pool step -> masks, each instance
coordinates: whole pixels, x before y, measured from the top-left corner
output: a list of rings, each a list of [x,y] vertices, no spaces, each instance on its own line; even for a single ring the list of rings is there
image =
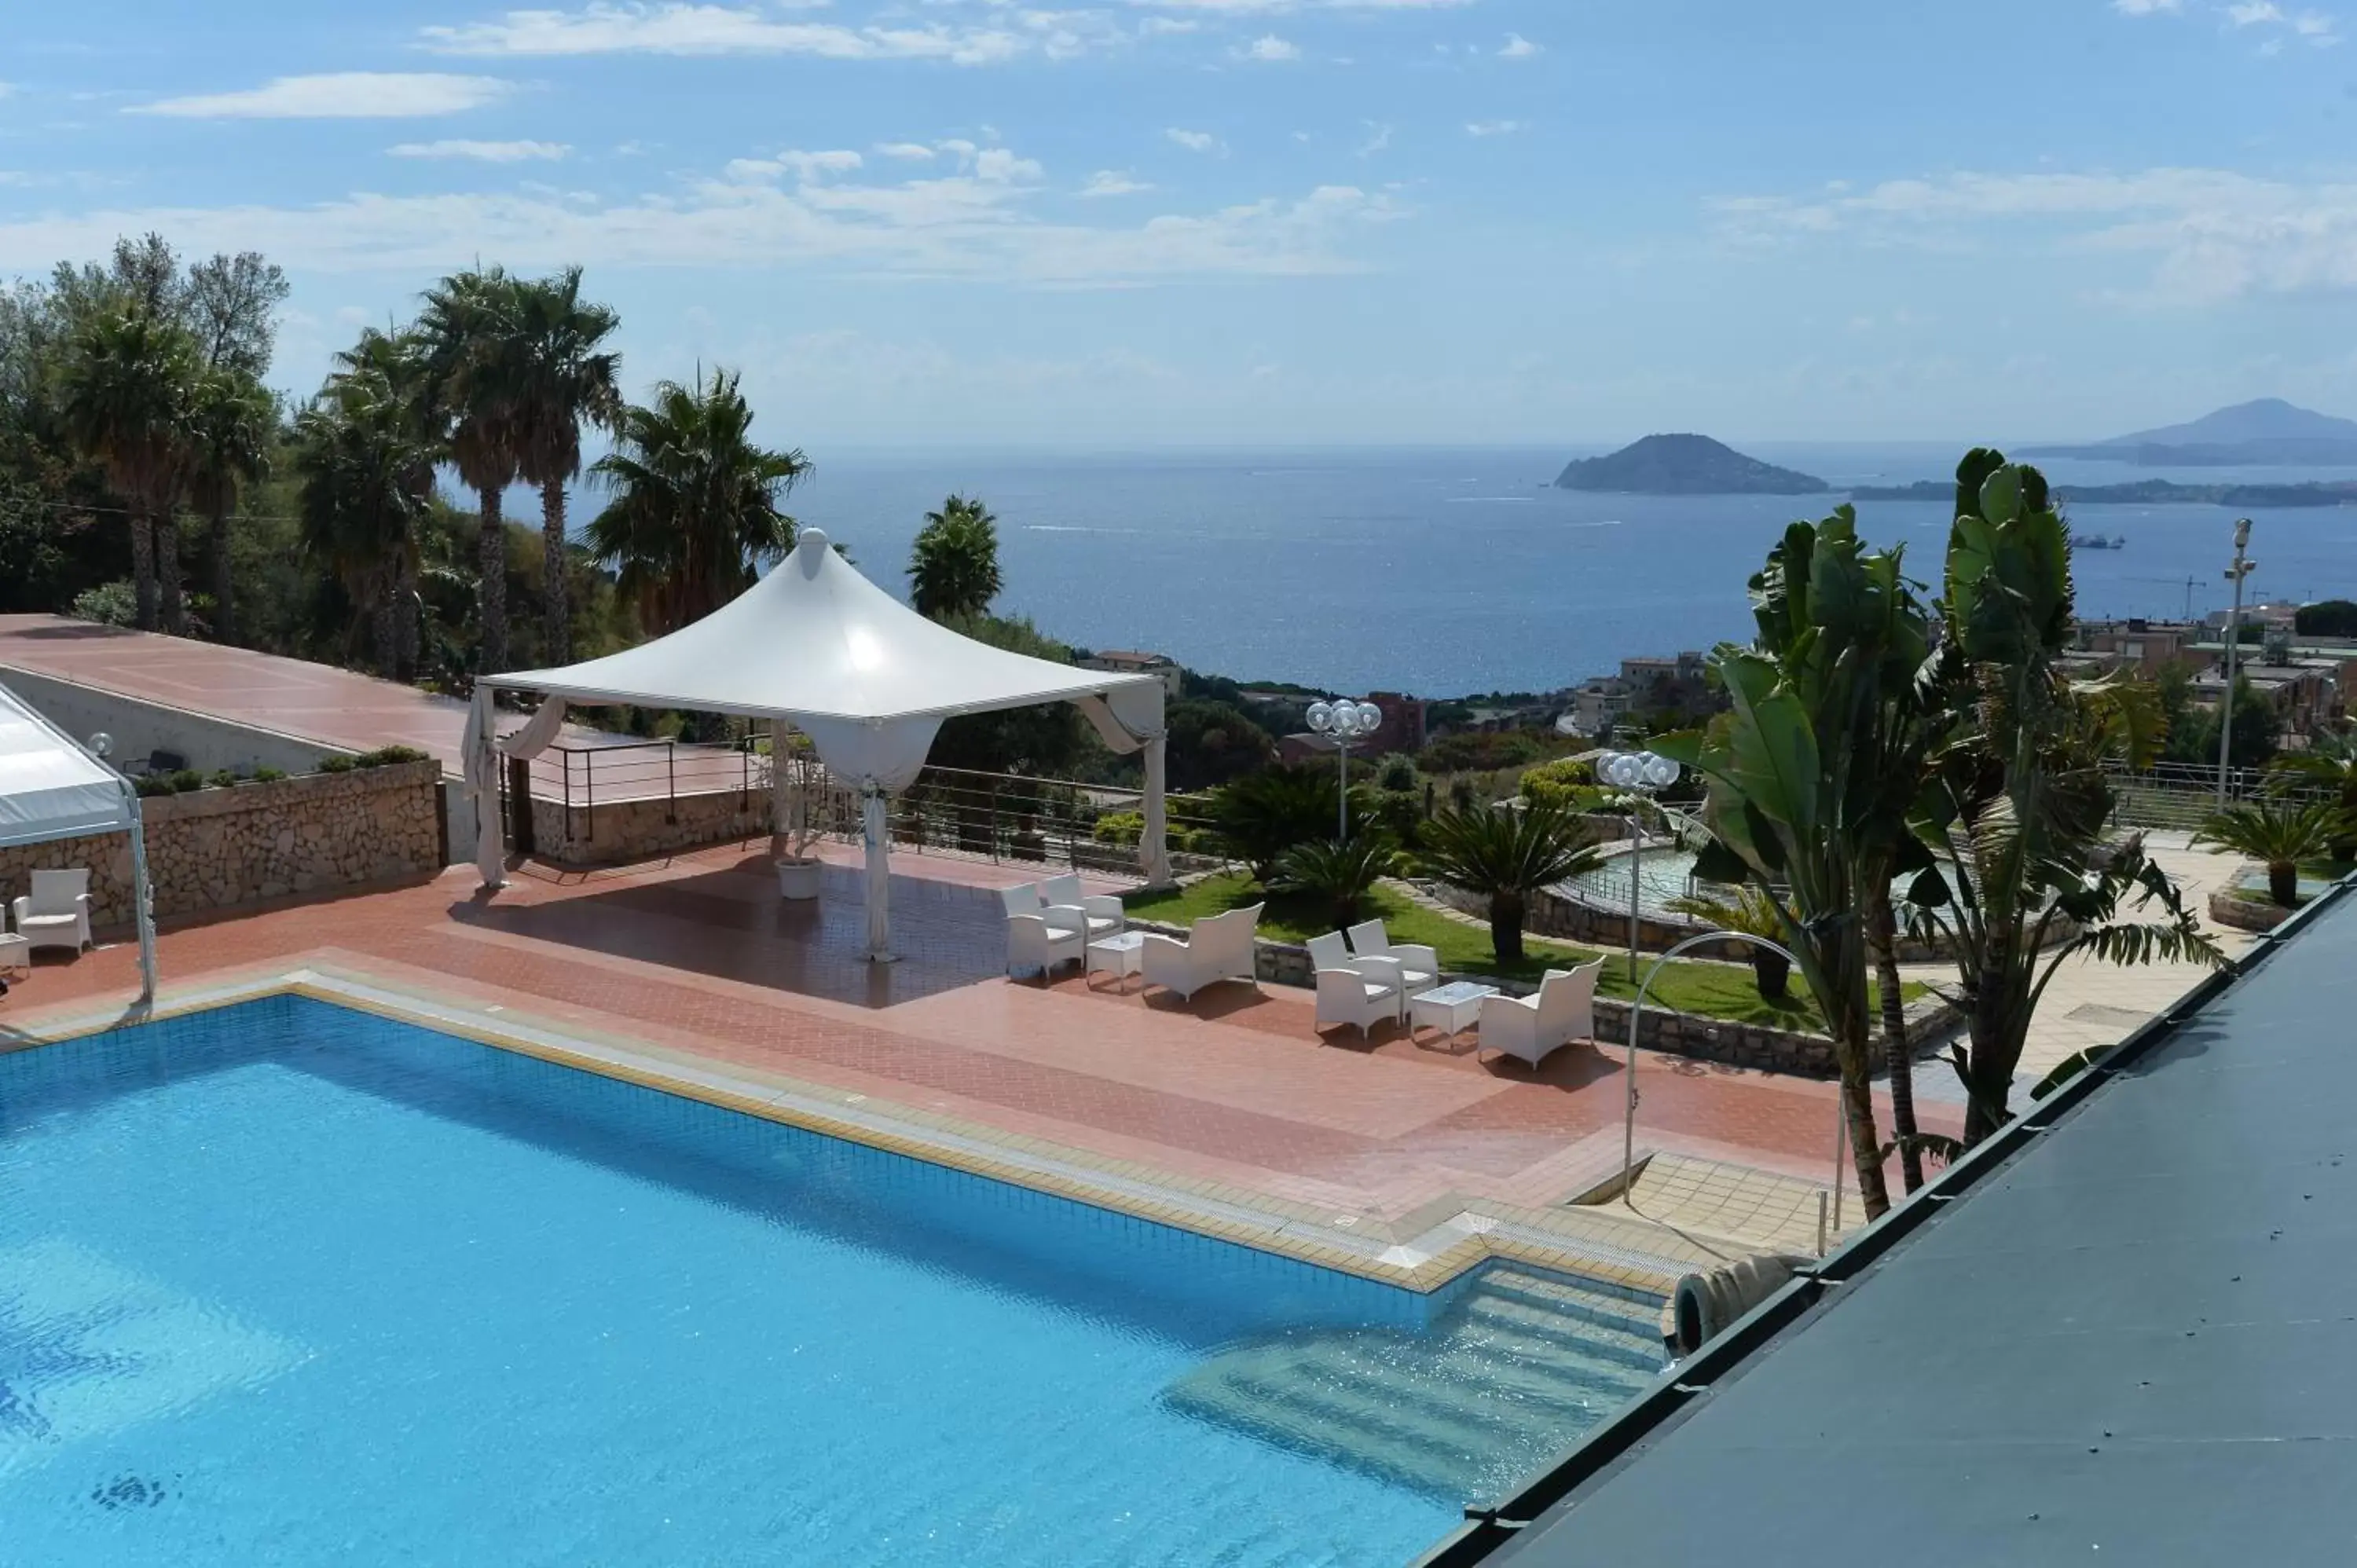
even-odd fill
[[[1655,1303],[1581,1282],[1515,1269],[1497,1269],[1473,1281],[1426,1333],[1379,1327],[1299,1331],[1229,1348],[1191,1369],[1165,1391],[1170,1406],[1297,1451],[1314,1454],[1461,1501],[1488,1495],[1605,1418],[1649,1383],[1663,1363]]]

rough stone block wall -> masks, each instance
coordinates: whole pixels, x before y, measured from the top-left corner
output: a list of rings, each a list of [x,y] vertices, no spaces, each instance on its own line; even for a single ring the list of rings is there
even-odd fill
[[[586,865],[626,863],[673,852],[766,835],[770,832],[770,800],[767,788],[598,802],[592,808],[577,801],[568,810],[562,801],[533,798],[534,857],[560,865]]]
[[[157,918],[231,908],[258,901],[436,873],[443,864],[439,764],[429,761],[145,799],[141,803]],[[133,875],[128,835],[118,832],[83,839],[0,848],[0,898],[27,892],[31,869],[88,867],[91,870],[92,919],[99,928],[122,928],[133,922]]]

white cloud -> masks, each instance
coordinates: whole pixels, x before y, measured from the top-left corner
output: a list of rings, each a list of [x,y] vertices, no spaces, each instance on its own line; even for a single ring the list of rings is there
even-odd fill
[[[457,158],[500,163],[536,160],[554,160],[564,158],[571,150],[568,144],[528,140],[495,141],[446,139],[425,143],[403,143],[386,149],[390,156],[410,158]]]
[[[2113,0],[2114,9],[2129,16],[2142,16],[2182,11],[2182,0]]]
[[[1042,177],[1042,166],[1035,160],[1019,157],[1004,147],[982,150],[974,160],[974,176],[981,180],[997,183],[1037,180]]]
[[[851,150],[802,151],[788,149],[763,159],[734,159],[725,168],[730,178],[757,180],[775,178],[789,173],[805,183],[859,169],[865,165],[861,154]]]
[[[173,98],[128,109],[126,113],[194,118],[390,118],[443,115],[484,106],[508,94],[510,83],[490,77],[437,73],[343,72],[276,78],[263,87],[241,91]]]
[[[1827,234],[1857,232],[1876,242],[1969,249],[2000,231],[2007,245],[2042,244],[2057,252],[2147,258],[2151,273],[2142,283],[2112,290],[2115,296],[2149,303],[2207,305],[2262,294],[2357,293],[2357,183],[2292,184],[2220,169],[2160,167],[2132,174],[1953,175],[1934,179],[1897,180],[1818,200],[1757,196],[1725,199],[1709,204],[1727,238],[1750,244],[1795,242]]]
[[[484,258],[527,269],[577,263],[601,267],[827,266],[1055,285],[1109,285],[1209,275],[1306,275],[1355,270],[1346,241],[1405,213],[1389,197],[1348,187],[1321,187],[1294,199],[1273,198],[1205,212],[1161,214],[1121,225],[1043,220],[1029,209],[1039,186],[1027,182],[1036,165],[1009,154],[989,178],[977,172],[881,186],[832,181],[801,187],[716,177],[616,200],[537,190],[393,197],[363,192],[316,205],[98,210],[0,222],[0,270],[38,270],[59,256],[102,252],[118,233],[156,231],[190,253],[259,248],[291,269],[319,272],[430,271]]]
[[[1506,36],[1506,41],[1496,52],[1501,59],[1529,59],[1544,53],[1544,47],[1518,34],[1510,32]]]
[[[919,161],[929,160],[936,155],[933,147],[921,144],[902,142],[879,144],[873,149],[880,156],[899,160]]]
[[[1127,171],[1098,170],[1077,194],[1085,199],[1111,198],[1147,192],[1155,188],[1151,184],[1137,180]]]
[[[849,25],[774,19],[755,9],[691,3],[621,4],[594,0],[577,11],[534,9],[509,11],[496,20],[423,28],[420,35],[428,49],[457,55],[557,57],[627,53],[685,55],[797,54],[840,59],[936,59],[967,66],[999,62],[1029,51],[1033,41],[1021,34],[995,27]],[[1047,49],[1052,54],[1079,36],[1049,25]],[[1057,14],[1031,12],[1031,21],[1053,24]]]
[[[1527,122],[1509,119],[1469,123],[1465,127],[1467,134],[1477,138],[1486,138],[1517,134],[1527,128]]]
[[[1357,149],[1358,156],[1364,157],[1372,156],[1389,149],[1394,127],[1388,124],[1367,123],[1368,134]]]
[[[2264,27],[2291,35],[2318,47],[2330,47],[2341,41],[2334,19],[2328,15],[2312,9],[2288,13],[2272,0],[2244,0],[2226,6],[2224,13],[2230,25],[2236,29]]]
[[[1246,47],[1236,51],[1240,58],[1261,62],[1285,62],[1297,60],[1302,53],[1299,47],[1272,33],[1260,37]]]
[[[1224,144],[1215,135],[1208,132],[1175,127],[1170,127],[1164,132],[1167,139],[1176,145],[1189,151],[1200,154],[1211,154],[1224,151]]]

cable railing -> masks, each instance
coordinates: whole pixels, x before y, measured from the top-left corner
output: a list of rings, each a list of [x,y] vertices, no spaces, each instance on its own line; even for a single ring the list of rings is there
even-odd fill
[[[2125,827],[2189,830],[2196,828],[2219,804],[2219,771],[2214,766],[2166,762],[2138,772],[2117,763],[2105,763],[2104,773],[2115,798],[2114,821]],[[2337,792],[2328,787],[2266,768],[2229,768],[2226,773],[2225,800],[2237,804],[2262,796],[2302,802],[2337,799]]]
[[[1119,873],[1135,869],[1144,824],[1144,792],[1137,789],[928,766],[909,788],[892,798],[888,829],[896,850]],[[520,784],[534,800],[558,808],[566,843],[597,839],[598,812],[640,802],[661,801],[669,822],[720,795],[742,816],[772,789],[772,764],[766,737],[754,736],[734,744],[560,739],[527,763],[510,763],[501,776],[502,804],[513,822],[512,801]],[[809,803],[811,825],[824,837],[856,841],[863,834],[861,793],[816,767]],[[1211,824],[1177,796],[1168,800],[1168,843],[1181,864],[1211,864],[1197,849],[1211,843]],[[726,811],[697,811],[692,822],[710,818],[723,831],[733,820]]]

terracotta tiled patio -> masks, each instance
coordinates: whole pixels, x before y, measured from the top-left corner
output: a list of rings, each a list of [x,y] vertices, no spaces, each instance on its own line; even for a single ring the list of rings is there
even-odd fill
[[[913,858],[895,863],[895,929],[902,962],[875,967],[858,956],[865,919],[854,867],[837,865],[817,907],[782,905],[755,846],[739,844],[623,871],[561,875],[532,865],[488,897],[463,867],[424,884],[166,929],[160,950],[167,993],[311,966],[566,1031],[818,1085],[1069,1150],[1342,1215],[1390,1219],[1458,1196],[1543,1208],[1619,1173],[1625,1078],[1620,1057],[1574,1045],[1542,1068],[1477,1061],[1469,1044],[1346,1032],[1320,1041],[1307,993],[1218,986],[1189,1004],[1106,977],[1047,985],[1005,979],[997,886],[1020,878],[1010,867]],[[1638,1144],[1823,1180],[1833,1162],[1834,1100],[1830,1086],[1642,1056]],[[24,1027],[135,992],[135,951],[120,942],[71,961],[48,957],[0,1007],[0,1025]]]

